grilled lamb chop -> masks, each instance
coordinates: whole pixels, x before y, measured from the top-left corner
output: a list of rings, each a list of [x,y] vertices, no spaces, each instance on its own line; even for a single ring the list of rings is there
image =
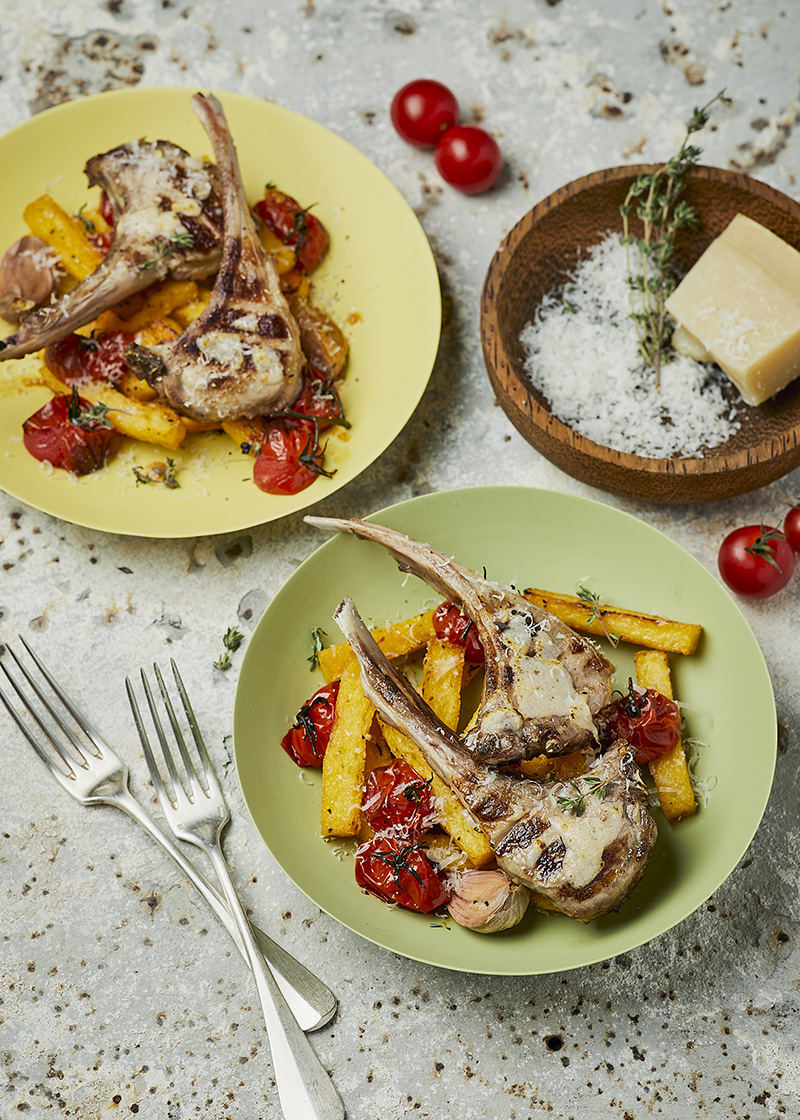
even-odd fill
[[[628,744],[619,742],[592,763],[584,775],[569,782],[542,782],[508,775],[475,760],[452,731],[443,724],[382,653],[359,616],[351,599],[344,599],[333,615],[360,663],[363,689],[382,718],[414,740],[430,766],[457,796],[491,844],[499,867],[515,880],[543,895],[560,911],[585,923],[620,906],[640,879],[656,841],[656,827],[648,809],[646,791]]]
[[[182,279],[201,279],[212,274],[219,266],[222,244],[222,213],[214,180],[214,169],[170,142],[139,140],[93,157],[84,167],[90,186],[100,186],[110,198],[116,214],[114,242],[98,268],[66,295],[25,315],[15,333],[0,342],[0,360],[20,357],[76,330],[110,307],[169,275]]]
[[[553,756],[581,749],[595,750],[598,736],[593,716],[610,701],[613,667],[594,646],[548,612],[541,610],[511,589],[489,581],[431,548],[389,528],[358,520],[306,517],[308,523],[324,529],[345,531],[383,545],[392,555],[402,571],[409,571],[426,582],[443,597],[455,601],[474,623],[486,654],[486,670],[482,701],[474,724],[464,737],[464,744],[479,761],[501,764],[544,754]]]
[[[191,103],[211,138],[217,163],[217,177],[223,201],[224,239],[222,260],[210,301],[202,315],[176,338],[149,349],[133,345],[126,352],[126,362],[141,377],[148,381],[166,402],[180,412],[201,421],[256,417],[291,405],[301,390],[304,361],[299,328],[281,291],[274,262],[263,252],[244,193],[237,157],[221,105],[215,98],[196,94]]]

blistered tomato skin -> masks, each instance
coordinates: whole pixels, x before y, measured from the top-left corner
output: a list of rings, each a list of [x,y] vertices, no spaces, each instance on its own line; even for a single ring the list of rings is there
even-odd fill
[[[124,357],[126,349],[134,339],[134,334],[121,331],[100,334],[95,338],[71,334],[47,345],[44,354],[46,367],[61,380],[71,385],[89,381],[105,381],[113,386],[128,370]]]
[[[435,822],[436,816],[429,784],[405,760],[397,759],[388,766],[372,770],[367,780],[362,805],[365,818],[374,832],[410,839],[418,838]]]
[[[736,529],[725,538],[720,547],[718,557],[718,565],[721,577],[730,589],[740,596],[756,600],[770,597],[782,589],[791,579],[795,565],[795,555],[793,549],[780,530],[773,527],[761,525],[751,525]]]
[[[465,651],[465,660],[474,664],[482,664],[485,659],[485,653],[474,623],[467,617],[461,613],[456,605],[450,602],[444,602],[434,611],[433,622],[434,631],[440,640],[463,646]]]
[[[294,198],[274,188],[268,188],[263,199],[255,204],[254,210],[261,219],[285,244],[295,250],[297,266],[302,272],[308,272],[317,265],[327,249],[329,241],[327,231],[319,219],[306,208],[301,207]]]
[[[456,98],[448,88],[435,80],[421,79],[408,83],[395,94],[391,106],[391,118],[394,128],[403,140],[416,147],[431,148],[435,146],[443,134],[454,126],[458,116],[459,108]]]
[[[279,423],[269,428],[254,464],[253,475],[256,485],[264,492],[282,495],[293,495],[310,486],[321,472],[308,468],[303,460],[311,461],[308,457],[313,450],[315,432],[312,424],[301,421],[293,429]]]
[[[444,905],[448,901],[449,893],[420,846],[391,836],[379,835],[359,846],[356,853],[355,876],[358,885],[385,901],[425,914],[431,913]]]
[[[637,764],[643,765],[653,761],[667,753],[678,743],[681,733],[681,720],[679,708],[675,702],[653,689],[636,689],[632,687],[630,692],[604,709],[599,718],[604,741],[626,740],[634,749]]]
[[[69,415],[70,399],[64,395],[55,397],[23,423],[23,442],[29,453],[38,460],[77,475],[88,474],[104,466],[121,441],[119,434],[109,427],[100,425],[83,427],[72,422]],[[87,401],[79,399],[77,403],[80,408],[91,408]]]
[[[494,138],[484,130],[475,126],[466,125],[454,127],[444,134],[437,144],[435,152],[436,166],[446,182],[466,194],[478,194],[490,189],[500,176],[503,162],[501,150]]]
[[[299,711],[292,726],[281,741],[281,746],[297,765],[320,768],[328,745],[335,717],[335,708],[340,682],[335,681],[318,689]]]

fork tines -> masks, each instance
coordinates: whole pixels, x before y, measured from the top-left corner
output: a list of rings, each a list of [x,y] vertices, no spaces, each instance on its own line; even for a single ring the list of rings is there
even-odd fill
[[[73,776],[75,764],[85,768],[85,756],[88,751],[100,758],[102,739],[90,723],[78,711],[55,679],[23,638],[19,635],[19,640],[50,689],[45,690],[7,643],[5,649],[13,661],[17,671],[12,672],[5,658],[0,661],[0,668],[25,711],[44,736],[52,749],[48,749],[18,708],[0,688],[0,699],[24,736],[45,764],[52,769],[54,765],[58,767],[61,774],[67,777]],[[73,722],[68,722],[62,710],[53,703],[55,698]],[[75,727],[82,731],[87,741],[78,738]],[[75,753],[71,754],[67,747],[64,738]],[[28,684],[26,690],[21,677]]]
[[[157,765],[131,682],[126,678],[126,689],[137,729],[157,793],[165,793],[171,804],[176,805],[176,790],[180,787],[192,799],[197,783],[206,794],[214,781],[214,774],[203,738],[176,663],[171,659],[170,664],[181,701],[186,723],[197,748],[199,767],[195,763],[187,748],[185,735],[158,664],[154,664],[153,669],[161,699],[179,751],[189,789],[176,768],[153,691],[144,670],[140,671],[141,680],[151,718],[167,770],[168,781],[164,783],[161,766]]]

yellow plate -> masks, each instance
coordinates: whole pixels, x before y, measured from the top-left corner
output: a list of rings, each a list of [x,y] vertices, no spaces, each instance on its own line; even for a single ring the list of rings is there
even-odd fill
[[[109,467],[80,479],[44,467],[27,454],[21,441],[21,423],[51,396],[46,390],[20,387],[22,376],[38,366],[35,357],[0,364],[0,488],[38,509],[74,523],[115,533],[172,538],[220,533],[268,522],[320,501],[356,477],[386,449],[411,416],[428,382],[437,351],[441,322],[441,301],[437,272],[429,244],[413,212],[397,189],[363,154],[325,127],[275,104],[223,91],[220,96],[236,143],[248,198],[255,202],[269,181],[313,208],[328,229],[331,248],[313,276],[312,298],[331,313],[347,335],[352,348],[341,394],[352,429],[331,431],[325,464],[337,470],[332,479],[319,478],[310,488],[290,498],[261,493],[252,482],[252,462],[222,434],[193,435],[174,455],[181,489],[167,490],[157,485],[136,485],[131,467],[165,458],[163,450],[129,440]],[[72,214],[98,192],[88,192],[82,166],[90,156],[136,138],[170,139],[196,155],[211,155],[210,143],[189,102],[194,89],[164,88],[113,92],[55,107],[0,137],[0,165],[15,170],[3,185],[4,203],[0,219],[0,248],[27,232],[21,216],[26,203],[46,191]]]

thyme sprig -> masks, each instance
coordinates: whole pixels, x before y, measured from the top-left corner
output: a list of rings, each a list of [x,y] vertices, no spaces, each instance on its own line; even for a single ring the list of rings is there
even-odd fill
[[[630,289],[631,315],[635,325],[641,354],[644,360],[655,372],[656,390],[660,389],[660,370],[671,358],[670,333],[665,303],[675,286],[673,259],[675,235],[682,229],[699,227],[699,218],[694,208],[678,198],[684,188],[684,173],[698,162],[702,149],[689,142],[691,136],[704,128],[709,118],[709,111],[716,102],[731,103],[722,90],[702,108],[695,108],[679,151],[653,173],[637,176],[620,208],[623,221],[622,244],[626,245],[627,281]],[[643,223],[643,237],[635,237],[630,231],[629,220],[635,206],[636,217]],[[638,247],[641,259],[641,272],[632,271],[630,245]]]
[[[188,231],[184,230],[169,237],[158,235],[153,242],[154,255],[147,259],[140,267],[141,272],[155,267],[159,260],[171,256],[177,249],[190,249],[194,247],[194,236]]]
[[[136,484],[162,483],[165,487],[171,489],[180,488],[180,484],[176,477],[174,460],[168,457],[165,462],[157,461],[150,464],[145,468],[134,464],[132,471],[136,479]]]
[[[71,424],[87,431],[94,431],[100,429],[109,429],[113,426],[107,415],[109,408],[101,402],[85,405],[80,398],[77,387],[73,385],[67,404],[67,415]]]
[[[595,776],[589,775],[582,778],[570,780],[569,785],[575,792],[575,797],[565,795],[557,798],[559,804],[566,812],[572,812],[579,817],[585,809],[585,800],[587,796],[596,796],[599,800],[604,798],[611,778],[603,780]],[[586,788],[582,789],[578,782],[583,782]]]
[[[223,652],[220,656],[214,663],[214,667],[224,671],[230,668],[231,663],[230,654],[239,649],[244,639],[244,634],[237,627],[228,628],[223,638]]]
[[[578,587],[578,598],[589,606],[589,614],[587,620],[589,623],[596,621],[600,626],[604,635],[614,649],[617,647],[620,640],[619,636],[612,633],[608,630],[603,616],[604,612],[600,608],[600,599],[598,595],[584,586]]]
[[[323,648],[323,643],[322,639],[327,636],[325,631],[319,627],[314,627],[311,629],[312,651],[307,659],[310,664],[311,671],[318,665],[318,654]]]

